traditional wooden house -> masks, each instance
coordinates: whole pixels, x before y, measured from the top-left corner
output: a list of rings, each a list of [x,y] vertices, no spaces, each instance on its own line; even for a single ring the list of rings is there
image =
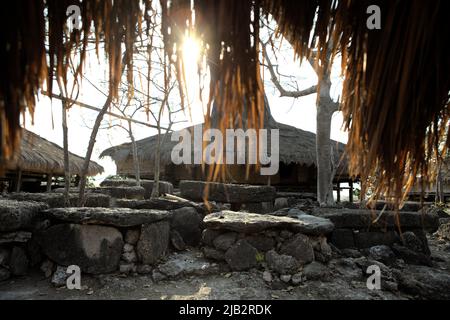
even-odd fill
[[[254,166],[250,167],[249,175],[247,175],[247,165],[228,164],[219,170],[221,174],[217,177],[217,181],[232,183],[271,184],[287,190],[304,191],[314,191],[316,187],[316,138],[315,134],[291,126],[276,122],[272,116],[268,107],[266,107],[265,114],[264,129],[279,129],[279,170],[275,175],[267,176],[262,175]],[[205,165],[205,169],[200,165],[190,164],[175,165],[171,159],[171,153],[178,141],[171,141],[171,134],[167,134],[161,146],[161,153],[160,178],[176,184],[181,180],[206,180],[209,167]],[[134,177],[135,174],[131,142],[105,149],[99,157],[111,157],[116,163],[118,175],[130,177]],[[157,142],[157,135],[136,141],[141,177],[152,180],[154,176],[154,167]],[[346,168],[347,161],[344,154],[345,145],[335,141],[331,141],[332,154],[334,159],[336,174],[335,182],[351,182]],[[187,128],[193,140],[195,132],[202,124]],[[212,118],[213,128],[219,115],[213,112]],[[193,157],[194,147],[191,151]]]
[[[0,176],[0,180],[7,183],[9,191],[42,191],[42,189],[50,189],[54,179],[64,176],[64,156],[63,149],[55,143],[49,141],[30,131],[23,128],[20,147],[11,160],[6,163],[5,170]],[[70,152],[69,157],[70,173],[74,176],[80,174],[84,159]],[[103,167],[92,161],[89,166],[88,175],[92,176],[104,172]]]

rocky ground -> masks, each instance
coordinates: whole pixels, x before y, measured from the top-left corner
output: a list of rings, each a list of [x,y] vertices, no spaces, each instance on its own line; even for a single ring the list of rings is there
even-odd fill
[[[44,277],[42,273],[37,271],[26,276],[6,281],[0,283],[0,299],[157,299],[192,299],[196,300],[209,299],[376,299],[450,299],[450,242],[434,237],[428,239],[432,255],[432,267],[407,265],[400,260],[384,264],[374,260],[374,256],[366,257],[356,250],[346,250],[334,254],[334,258],[326,265],[315,262],[305,267],[299,286],[293,286],[282,281],[261,270],[253,270],[246,272],[228,272],[225,267],[202,259],[200,252],[194,251],[173,255],[168,258],[166,267],[174,271],[175,279],[153,282],[151,275],[124,275],[119,273],[97,276],[82,275],[82,290],[69,290],[64,287],[56,288],[50,283],[50,279]],[[378,264],[381,270],[382,290],[368,290],[366,284],[367,276],[364,272],[368,265]]]

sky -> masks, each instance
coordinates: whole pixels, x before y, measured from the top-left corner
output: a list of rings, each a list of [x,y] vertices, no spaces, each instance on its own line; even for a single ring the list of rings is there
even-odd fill
[[[267,96],[272,114],[276,121],[315,133],[316,129],[316,94],[296,99],[285,97],[280,97],[278,92],[271,82],[269,74],[265,69],[263,76]],[[62,131],[61,101],[57,99],[50,100],[47,96],[39,94],[33,119],[27,112],[21,120],[25,128],[61,146],[63,142]],[[317,78],[311,66],[306,62],[300,64],[299,60],[294,59],[293,51],[287,42],[277,42],[279,50],[276,55],[270,53],[271,59],[274,64],[278,64],[278,73],[290,76],[281,79],[282,84],[287,90],[293,86],[301,90],[317,84]],[[195,66],[198,52],[195,40],[186,41],[184,58],[186,66],[186,73],[191,115],[181,113],[177,114],[177,121],[185,121],[174,126],[174,129],[179,129],[203,122],[203,107],[198,98],[198,78]],[[79,101],[101,108],[107,97],[96,88],[102,88],[108,76],[106,60],[90,52],[86,63],[84,77],[90,81],[83,80],[80,89]],[[68,112],[68,123],[69,151],[84,157],[97,112],[74,105]],[[95,182],[99,183],[107,176],[116,174],[116,166],[110,158],[99,159],[100,153],[109,147],[130,141],[128,133],[119,127],[110,129],[101,129],[98,134],[93,152],[92,159],[104,167],[105,172],[95,177]],[[331,139],[347,143],[347,133],[342,130],[342,116],[338,111],[332,118]],[[338,60],[333,67],[332,77],[333,85],[331,90],[333,99],[337,99],[342,88],[342,81],[339,76]],[[155,130],[148,127],[136,124],[133,128],[136,139],[142,139],[155,134]],[[106,115],[104,123],[117,123],[116,119]],[[145,115],[141,113],[135,119],[148,123]],[[57,85],[53,88],[57,94]]]

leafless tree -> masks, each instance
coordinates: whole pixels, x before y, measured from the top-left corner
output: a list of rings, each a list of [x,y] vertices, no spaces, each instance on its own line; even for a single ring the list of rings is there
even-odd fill
[[[333,192],[333,182],[335,171],[333,164],[330,135],[331,131],[331,122],[333,114],[339,109],[339,103],[334,101],[331,97],[330,89],[332,84],[331,79],[331,66],[329,65],[331,60],[331,50],[328,50],[327,58],[323,67],[324,72],[320,78],[319,73],[319,62],[317,56],[313,54],[308,61],[314,69],[318,76],[320,82],[318,84],[302,90],[286,90],[280,82],[279,77],[278,66],[272,63],[267,48],[270,40],[262,43],[264,62],[270,74],[272,82],[279,92],[281,97],[299,98],[314,94],[318,94],[317,113],[316,120],[317,124],[316,139],[317,175],[317,194],[318,202],[322,205],[334,205]]]

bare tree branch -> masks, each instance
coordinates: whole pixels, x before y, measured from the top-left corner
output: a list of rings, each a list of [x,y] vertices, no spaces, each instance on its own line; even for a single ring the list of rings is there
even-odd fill
[[[284,89],[279,80],[278,79],[274,66],[271,61],[268,55],[266,48],[266,44],[262,43],[264,57],[267,63],[267,67],[269,71],[271,76],[271,80],[280,93],[280,97],[285,97],[298,98],[306,96],[317,93],[318,87],[317,85],[314,85],[309,88],[302,90],[291,91]]]

